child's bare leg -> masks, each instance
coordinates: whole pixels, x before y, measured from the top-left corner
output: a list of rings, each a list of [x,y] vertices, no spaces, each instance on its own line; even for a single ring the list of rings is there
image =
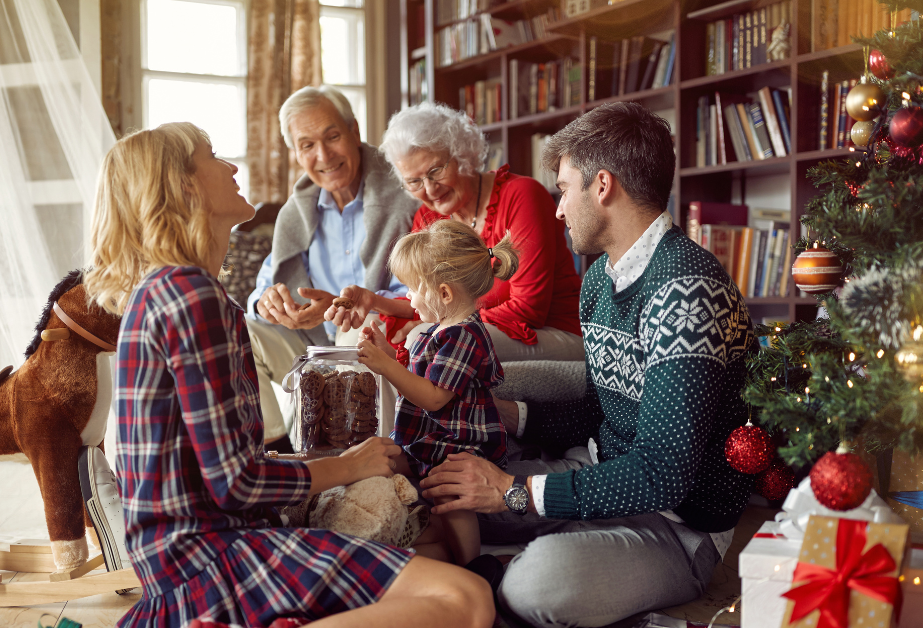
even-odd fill
[[[465,566],[480,554],[480,536],[476,513],[472,511],[459,510],[440,515],[446,530],[446,539],[451,549],[457,565]],[[434,499],[436,506],[456,499],[442,497]]]
[[[453,563],[453,558],[446,540],[446,532],[441,518],[437,515],[430,514],[429,524],[420,536],[416,539],[412,545],[417,554],[429,558],[443,562]]]

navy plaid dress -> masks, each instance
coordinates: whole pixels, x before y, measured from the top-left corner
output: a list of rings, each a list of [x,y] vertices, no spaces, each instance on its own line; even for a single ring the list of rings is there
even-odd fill
[[[319,618],[376,602],[414,554],[396,548],[324,530],[283,528],[275,507],[299,503],[308,496],[311,479],[305,463],[262,458],[263,433],[256,373],[243,313],[214,278],[198,267],[166,267],[150,273],[133,291],[121,322],[117,363],[118,428],[116,469],[126,522],[126,545],[133,566],[143,585],[142,599],[119,621],[119,626],[179,627],[197,617],[261,628],[279,617]]]
[[[422,478],[433,468],[445,460],[448,454],[466,451],[484,458],[503,468],[507,462],[506,432],[489,390],[503,382],[503,371],[488,333],[478,313],[474,313],[459,323],[434,332],[437,325],[420,334],[411,348],[409,370],[439,387],[457,393],[440,411],[426,411],[399,395],[397,400],[395,423],[391,438],[405,450],[411,468]]]

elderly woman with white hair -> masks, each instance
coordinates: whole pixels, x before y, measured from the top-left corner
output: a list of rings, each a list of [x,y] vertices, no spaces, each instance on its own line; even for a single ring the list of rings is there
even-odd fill
[[[500,362],[523,360],[584,360],[584,351],[578,315],[580,282],[564,237],[564,224],[555,218],[555,203],[546,189],[536,180],[511,173],[507,164],[495,171],[482,172],[489,146],[477,126],[463,113],[441,104],[422,103],[393,115],[380,148],[400,179],[404,190],[421,203],[413,222],[415,232],[442,218],[467,224],[477,231],[490,248],[509,231],[520,252],[519,271],[508,281],[495,280],[493,289],[479,301],[479,313],[488,330]],[[343,328],[360,325],[367,304],[372,310],[374,295],[353,285],[343,292],[359,305],[355,314],[330,308],[325,315]],[[405,315],[412,313],[407,305]],[[395,311],[394,305],[385,309]]]

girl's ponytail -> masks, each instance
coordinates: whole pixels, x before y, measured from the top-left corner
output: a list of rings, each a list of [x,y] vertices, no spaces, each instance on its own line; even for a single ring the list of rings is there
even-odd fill
[[[515,248],[509,231],[507,231],[503,239],[487,251],[495,258],[491,262],[494,277],[501,280],[507,280],[515,273],[518,268],[519,261],[518,252]]]

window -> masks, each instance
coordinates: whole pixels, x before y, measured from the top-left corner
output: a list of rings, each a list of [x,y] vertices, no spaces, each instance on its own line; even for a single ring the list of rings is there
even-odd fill
[[[320,0],[320,19],[323,79],[325,83],[337,86],[350,102],[358,123],[361,137],[364,141],[368,141],[367,128],[366,50],[366,19],[364,5],[364,0]]]
[[[248,197],[249,190],[246,160],[247,147],[246,130],[246,86],[247,58],[246,0],[141,0],[141,23],[142,123],[145,128],[153,128],[165,122],[190,121],[206,131],[218,156],[236,165],[239,169],[236,179],[244,197]]]

